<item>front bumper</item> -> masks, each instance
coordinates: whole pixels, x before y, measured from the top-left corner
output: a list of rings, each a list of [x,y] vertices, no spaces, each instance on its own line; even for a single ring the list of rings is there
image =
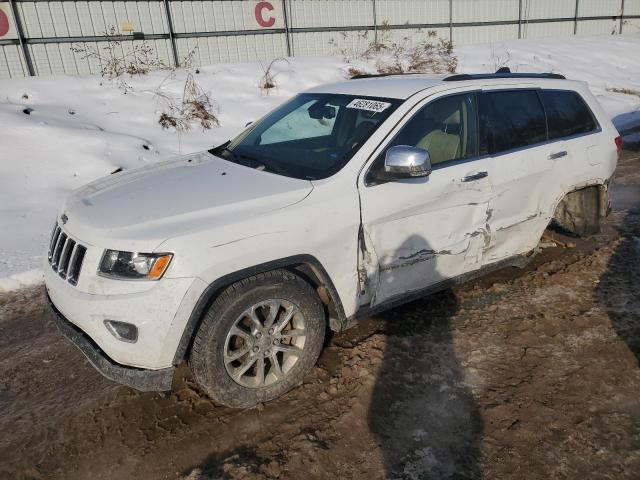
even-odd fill
[[[174,366],[174,357],[186,324],[205,285],[200,279],[186,278],[166,279],[156,282],[128,282],[102,279],[83,270],[76,288],[56,274],[49,265],[45,263],[44,274],[47,291],[57,310],[71,323],[89,337],[110,359],[119,364],[146,370],[158,370]],[[104,324],[105,320],[124,322],[135,325],[138,330],[138,340],[134,343],[124,342],[112,334]],[[134,291],[143,287],[147,289]]]
[[[124,366],[115,362],[110,358],[93,342],[89,336],[70,322],[62,315],[51,301],[47,292],[47,298],[54,322],[63,335],[73,343],[86,357],[89,361],[102,375],[108,379],[141,391],[165,391],[171,389],[172,381],[175,368],[171,367],[158,370],[150,370]]]

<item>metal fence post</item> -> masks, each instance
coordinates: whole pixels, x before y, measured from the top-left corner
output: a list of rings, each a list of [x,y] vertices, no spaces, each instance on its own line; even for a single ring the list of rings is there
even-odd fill
[[[374,43],[377,44],[378,42],[378,36],[377,21],[376,0],[372,0],[373,17],[374,37]]]
[[[522,6],[523,8],[522,0],[519,0],[519,4],[518,23],[518,39],[522,39]]]
[[[24,34],[24,31],[20,14],[14,0],[9,0],[10,7],[12,12],[18,35],[19,39],[19,43],[21,47],[25,60],[26,65],[29,76],[35,76],[35,71],[30,53],[27,45],[25,42],[26,38]]]
[[[449,0],[449,26],[450,42],[453,42],[453,0]]]
[[[255,37],[257,33],[272,34],[285,34],[286,56],[295,56],[295,43],[300,35],[315,32],[351,32],[372,29],[374,34],[374,42],[383,41],[388,27],[383,14],[378,15],[377,6],[383,6],[381,1],[369,0],[370,5],[372,16],[372,22],[362,22],[341,26],[316,26],[301,28],[296,23],[293,13],[293,4],[297,7],[296,14],[305,14],[306,2],[293,0],[281,0],[283,20],[278,20],[278,28],[255,30],[251,28],[222,31],[185,31],[180,21],[181,32],[177,32],[172,13],[172,6],[183,0],[159,0],[166,16],[166,25],[161,33],[153,33],[142,36],[138,33],[134,34],[133,39],[145,38],[149,40],[164,42],[169,64],[179,65],[182,60],[176,40],[193,38],[230,37],[241,38],[241,34]],[[529,22],[540,24],[562,21],[573,22],[573,34],[577,36],[580,21],[597,20],[612,22],[613,33],[618,22],[619,34],[623,32],[627,17],[634,18],[628,0],[610,0],[613,4],[618,3],[620,9],[618,15],[598,15],[592,16],[582,15],[580,0],[565,0],[574,4],[574,16],[529,19],[531,13],[529,6],[530,0],[518,0],[518,19],[499,20],[493,17],[481,22],[471,21],[455,17],[455,0],[444,0],[444,6],[449,8],[448,16],[433,24],[409,23],[394,26],[399,29],[436,28],[446,30],[448,26],[451,42],[454,38],[453,29],[482,26],[497,26],[504,25],[517,26],[518,38],[527,38]],[[11,40],[0,40],[0,45],[10,45],[18,52],[20,64],[18,68],[25,75],[33,76],[38,74],[41,67],[35,44],[40,48],[44,45],[64,46],[78,42],[102,42],[109,41],[109,36],[102,35],[74,36],[70,33],[66,36],[30,37],[32,24],[37,30],[39,24],[52,17],[52,12],[41,18],[43,13],[21,7],[24,2],[45,4],[52,0],[4,0],[7,4],[9,16],[13,15],[16,32],[15,38]],[[56,56],[51,56],[43,51],[42,59],[53,70],[60,69],[68,73],[76,73],[72,65],[68,65]],[[8,59],[1,58],[2,75],[9,71],[13,76],[13,64],[10,71]],[[78,18],[77,22],[84,29],[85,24],[93,25],[94,18]],[[203,54],[202,62],[217,61],[217,54],[207,52],[206,58]],[[118,40],[127,41],[132,37],[119,35]],[[217,12],[212,5],[208,11],[215,16]],[[278,0],[271,1],[272,7],[279,5]],[[260,42],[261,38],[249,39],[250,42]],[[227,47],[231,50],[238,48],[231,45]],[[68,0],[70,6],[76,2]],[[69,14],[74,15],[73,6]],[[107,21],[103,11],[103,22]],[[165,41],[170,40],[170,47]],[[76,3],[87,3],[80,0]],[[68,21],[64,15],[64,22]],[[192,12],[192,16],[198,13]],[[463,4],[457,6],[462,8]]]
[[[174,62],[174,65],[177,69],[180,65],[175,37],[175,34],[172,17],[170,9],[169,0],[164,0],[164,4],[168,25],[170,43],[171,43],[172,50]]]
[[[291,44],[292,40],[290,32],[289,20],[289,16],[287,10],[287,4],[286,0],[282,0],[283,18],[285,30],[285,34],[287,54],[288,58],[292,56],[292,46]]]

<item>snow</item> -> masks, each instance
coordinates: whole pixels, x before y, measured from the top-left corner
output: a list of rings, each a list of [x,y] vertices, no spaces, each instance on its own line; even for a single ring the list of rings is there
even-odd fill
[[[190,132],[182,134],[162,129],[158,121],[164,102],[157,92],[176,99],[181,97],[188,71],[156,72],[140,77],[125,78],[129,88],[125,91],[118,83],[95,76],[68,76],[0,80],[0,292],[39,282],[42,274],[38,269],[57,213],[64,199],[73,189],[120,168],[128,168],[162,160],[178,154],[203,150],[229,139],[248,122],[255,120],[277,105],[298,92],[318,84],[344,79],[347,62],[337,57],[316,58],[295,58],[275,63],[277,88],[267,94],[258,87],[263,70],[259,63],[214,65],[190,70],[199,84],[216,103],[221,126],[205,131],[195,125]],[[640,35],[626,36],[570,37],[512,41],[455,48],[459,59],[458,71],[468,73],[494,71],[505,63],[515,71],[539,72],[550,71],[586,81],[620,130],[640,125],[640,96],[607,91],[611,88],[640,91]],[[373,71],[374,65],[356,61],[360,68]]]
[[[15,274],[0,279],[0,293],[16,290],[22,288],[39,284],[43,281],[43,272],[39,269],[35,269]]]
[[[459,60],[458,70],[467,73],[494,71],[506,63],[515,72],[547,72],[560,73],[571,79],[586,81],[594,94],[612,119],[619,130],[640,124],[640,96],[611,92],[606,89],[630,89],[640,94],[640,34],[631,36],[603,36],[550,38],[531,40],[521,40],[491,44],[464,46],[457,49]]]
[[[164,103],[155,93],[161,84],[162,94],[181,98],[187,72],[154,72],[145,76],[126,79],[131,88],[126,94],[116,83],[95,76],[70,76],[0,80],[0,278],[38,268],[56,216],[65,197],[73,190],[120,167],[129,168],[166,159],[178,154],[204,150],[227,140],[249,122],[255,120],[294,94],[317,84],[342,80],[344,76],[340,69],[344,62],[335,58],[293,60],[275,64],[283,72],[276,77],[279,87],[266,96],[258,87],[262,72],[259,64],[218,65],[200,68],[196,80],[217,104],[221,126],[205,131],[196,126],[189,132],[181,135],[164,129],[157,122]],[[33,109],[28,115],[22,112],[27,108]],[[0,285],[8,284],[15,285],[15,280]]]

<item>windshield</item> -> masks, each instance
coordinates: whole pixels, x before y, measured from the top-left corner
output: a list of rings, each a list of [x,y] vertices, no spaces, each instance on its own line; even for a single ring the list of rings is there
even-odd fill
[[[300,94],[276,109],[231,141],[213,149],[211,153],[233,162],[291,177],[303,179],[320,179],[329,177],[342,168],[361,146],[398,106],[402,101],[394,99],[332,94]]]

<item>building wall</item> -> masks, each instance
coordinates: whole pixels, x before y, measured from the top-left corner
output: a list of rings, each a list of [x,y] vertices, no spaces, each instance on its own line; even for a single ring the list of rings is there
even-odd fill
[[[170,66],[190,58],[193,65],[260,60],[264,61],[289,55],[308,56],[334,54],[352,56],[362,51],[374,40],[417,42],[426,31],[435,30],[440,37],[453,40],[456,45],[548,36],[640,33],[640,0],[267,0],[13,0],[0,0],[0,78],[35,75],[99,73],[108,55],[132,55],[132,50],[145,44],[151,47],[149,54],[158,62]],[[97,51],[100,55],[86,55],[87,48]]]

